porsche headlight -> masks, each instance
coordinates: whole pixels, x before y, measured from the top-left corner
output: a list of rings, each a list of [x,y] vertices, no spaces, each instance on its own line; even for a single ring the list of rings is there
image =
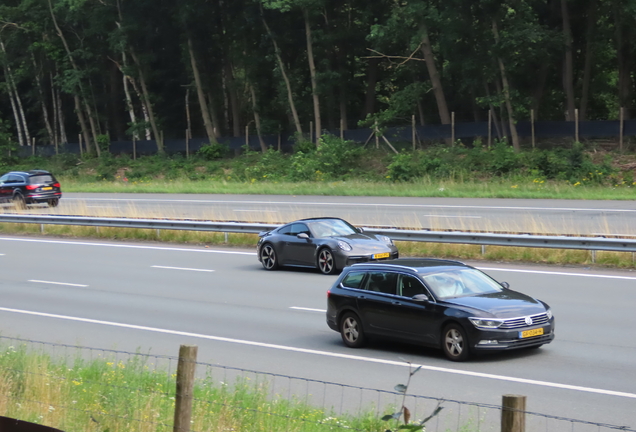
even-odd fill
[[[392,239],[386,236],[378,236],[379,240],[392,245],[393,243]]]
[[[483,329],[495,329],[500,327],[503,321],[495,319],[475,318],[468,318],[471,322],[476,328]]]
[[[352,246],[349,244],[343,241],[339,241],[338,243],[338,247],[342,250],[346,251],[350,251],[352,250]]]

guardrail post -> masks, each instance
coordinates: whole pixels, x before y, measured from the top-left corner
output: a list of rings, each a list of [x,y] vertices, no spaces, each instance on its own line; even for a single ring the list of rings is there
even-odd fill
[[[176,382],[176,389],[175,410],[173,432],[190,432],[192,411],[193,395],[194,380],[198,347],[194,345],[180,345]]]
[[[483,257],[486,253],[486,245],[482,244],[481,247],[481,254]]]
[[[591,257],[592,263],[596,263],[596,250],[591,250]]]
[[[501,427],[501,432],[525,432],[525,418],[526,396],[520,395],[502,395],[502,402]]]

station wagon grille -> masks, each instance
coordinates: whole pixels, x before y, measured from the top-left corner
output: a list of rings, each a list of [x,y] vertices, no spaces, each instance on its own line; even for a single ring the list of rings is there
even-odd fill
[[[545,324],[549,321],[548,317],[546,313],[540,313],[542,314],[533,315],[525,317],[521,317],[512,319],[504,320],[503,324],[498,328],[503,329],[511,329]],[[532,323],[525,321],[531,319]]]

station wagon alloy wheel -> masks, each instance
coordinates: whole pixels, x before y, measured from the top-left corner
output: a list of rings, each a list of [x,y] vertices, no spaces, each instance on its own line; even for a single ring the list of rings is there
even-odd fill
[[[468,340],[462,328],[455,324],[448,325],[444,331],[443,340],[443,349],[447,358],[454,361],[462,361],[466,359],[469,353]]]

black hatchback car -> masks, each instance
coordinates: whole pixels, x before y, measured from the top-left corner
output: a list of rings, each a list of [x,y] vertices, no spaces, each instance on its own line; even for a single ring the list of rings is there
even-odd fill
[[[381,262],[358,264],[345,268],[328,293],[327,323],[330,328],[341,333],[342,341],[349,347],[362,347],[370,335],[442,349],[447,358],[454,361],[465,361],[471,353],[478,352],[524,348],[537,348],[554,340],[555,321],[549,306],[544,302],[510,289],[506,282],[500,283],[476,268],[454,261],[431,259],[400,259]]]
[[[0,177],[0,202],[13,202],[17,208],[25,208],[27,204],[32,204],[45,203],[52,207],[56,207],[62,195],[60,184],[50,172],[42,170],[33,170],[31,171],[13,171],[5,174]]]

